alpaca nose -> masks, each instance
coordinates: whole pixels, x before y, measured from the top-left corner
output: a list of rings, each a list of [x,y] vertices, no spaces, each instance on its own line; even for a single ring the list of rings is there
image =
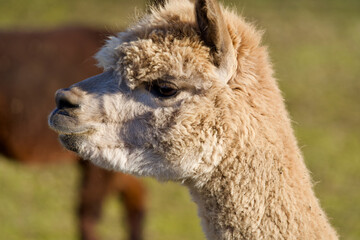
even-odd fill
[[[56,105],[58,109],[75,109],[80,107],[80,100],[78,95],[74,93],[68,88],[63,88],[65,89],[61,89],[56,92],[55,97]]]

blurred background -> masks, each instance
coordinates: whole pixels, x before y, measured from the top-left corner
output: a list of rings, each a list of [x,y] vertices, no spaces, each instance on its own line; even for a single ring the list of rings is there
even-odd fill
[[[342,239],[360,239],[360,1],[356,0],[305,0],[301,1],[289,0],[231,0],[223,1],[225,5],[233,7],[249,21],[255,23],[259,29],[265,30],[264,44],[268,45],[277,78],[293,120],[293,126],[308,167],[312,173],[316,193],[331,222],[337,230]],[[16,240],[69,239],[78,239],[77,219],[75,213],[78,187],[81,178],[77,165],[72,163],[24,165],[0,155],[0,239]],[[0,31],[52,31],[60,27],[86,26],[103,31],[102,35],[123,29],[140,13],[145,9],[145,0],[51,0],[0,0]],[[195,207],[185,188],[173,183],[159,183],[151,179],[141,179],[147,191],[146,203],[147,211],[144,233],[145,239],[161,240],[204,239]],[[124,206],[117,201],[117,195],[105,199],[101,221],[96,228],[100,239],[126,239],[127,231],[124,223]],[[88,58],[83,63],[94,64]],[[58,56],[53,56],[55,61]],[[45,118],[43,124],[47,124]]]

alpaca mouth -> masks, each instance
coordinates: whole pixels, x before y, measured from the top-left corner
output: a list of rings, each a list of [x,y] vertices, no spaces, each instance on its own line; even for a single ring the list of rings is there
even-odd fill
[[[83,134],[88,132],[92,129],[90,127],[81,125],[77,117],[73,116],[67,111],[58,108],[53,111],[49,117],[49,120],[48,120],[50,128],[57,132],[59,134],[64,135]]]

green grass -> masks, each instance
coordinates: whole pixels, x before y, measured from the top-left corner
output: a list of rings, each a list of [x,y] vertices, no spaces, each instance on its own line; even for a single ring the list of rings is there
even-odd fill
[[[226,5],[234,6],[261,29],[265,29],[264,42],[269,48],[279,82],[294,123],[294,127],[307,164],[316,183],[315,190],[331,220],[343,239],[360,239],[360,64],[360,1],[354,0],[341,1],[337,0],[300,1],[286,0],[263,1],[259,0],[226,1]],[[74,166],[68,165],[39,168],[27,168],[1,159],[0,167],[0,239],[76,239],[76,221],[73,214],[76,184],[78,174]],[[23,29],[46,28],[77,23],[110,28],[119,28],[125,26],[134,16],[134,8],[144,9],[144,1],[96,0],[56,0],[50,1],[0,0],[0,27],[7,29]],[[145,182],[149,190],[149,213],[146,226],[146,239],[204,239],[200,229],[195,207],[184,188],[173,183],[161,184],[147,178]],[[106,205],[104,218],[99,230],[104,239],[116,239],[124,237],[124,232],[118,212],[123,212],[115,198],[111,198]]]
[[[0,157],[0,191],[1,195],[0,200],[0,239],[7,239],[11,240],[20,239],[71,239],[75,232],[75,219],[71,211],[75,208],[75,180],[77,176],[74,166],[64,165],[60,167],[54,166],[44,168],[20,166],[12,162],[6,161]]]

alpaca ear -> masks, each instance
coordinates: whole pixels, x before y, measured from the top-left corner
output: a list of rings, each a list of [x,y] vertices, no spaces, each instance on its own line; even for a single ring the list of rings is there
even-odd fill
[[[210,53],[214,64],[218,68],[220,75],[224,80],[227,83],[233,75],[237,67],[237,63],[235,54],[235,50],[233,46],[231,38],[220,7],[216,0],[197,0],[195,6],[196,18],[201,38],[204,42],[210,49]]]

